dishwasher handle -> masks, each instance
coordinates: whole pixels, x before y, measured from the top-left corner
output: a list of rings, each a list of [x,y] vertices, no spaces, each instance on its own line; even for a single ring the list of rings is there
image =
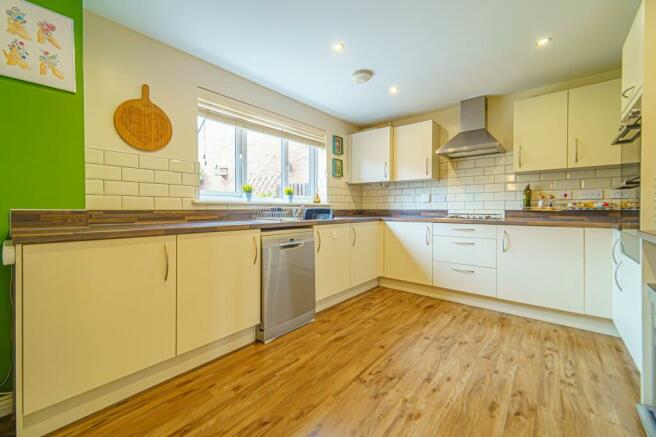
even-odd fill
[[[303,240],[298,241],[298,240],[291,239],[291,240],[284,242],[279,243],[275,246],[278,247],[282,250],[286,250],[290,249],[303,247],[305,245],[305,241]]]

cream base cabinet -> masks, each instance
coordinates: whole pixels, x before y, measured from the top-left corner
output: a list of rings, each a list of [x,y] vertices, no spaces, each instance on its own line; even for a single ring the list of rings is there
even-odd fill
[[[394,146],[393,151],[394,161],[393,170],[394,180],[401,181],[406,181],[436,179],[439,177],[439,159],[435,152],[439,148],[440,128],[433,120],[405,125],[394,128]]]
[[[125,239],[34,245],[23,246],[23,347],[23,415],[30,414],[69,398],[159,363],[175,356],[176,284],[176,236]]]
[[[369,222],[365,223],[355,223],[350,225],[351,238],[350,259],[350,286],[352,287],[375,279],[382,275],[383,253],[383,228],[381,222]]]
[[[620,117],[620,109],[617,103],[617,96],[620,92],[621,80],[617,79],[569,90],[568,131],[568,168],[593,167],[620,164],[621,152],[621,145],[610,145],[617,134],[617,121]]]
[[[584,313],[584,228],[511,226],[498,226],[497,263],[497,296],[502,299],[576,313]]]
[[[392,180],[392,170],[391,166],[392,158],[392,127],[384,127],[355,133],[350,136],[351,170],[350,183],[360,183],[383,182]]]
[[[384,277],[421,284],[432,285],[433,249],[433,241],[430,223],[394,222],[385,222],[384,247]]]
[[[338,225],[323,225],[315,227],[315,277],[316,299],[318,301],[334,295],[348,289],[350,285],[350,257],[351,233],[349,224],[342,224]]]
[[[519,100],[514,103],[513,142],[513,167],[515,172],[525,172],[562,169],[567,168],[568,112],[568,90],[555,93]]]
[[[183,353],[259,324],[260,318],[260,230],[249,231],[241,231],[192,234],[178,236],[178,307],[177,326],[178,354]]]
[[[610,319],[612,318],[613,283],[614,278],[616,254],[613,253],[616,248],[612,229],[602,229],[586,228],[585,233],[585,298],[584,313],[590,315]]]

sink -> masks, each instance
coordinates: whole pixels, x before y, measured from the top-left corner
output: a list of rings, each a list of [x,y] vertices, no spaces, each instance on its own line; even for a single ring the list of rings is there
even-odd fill
[[[304,221],[304,219],[288,217],[284,218],[273,218],[255,219],[254,221],[262,223],[277,223],[296,222],[300,222]]]

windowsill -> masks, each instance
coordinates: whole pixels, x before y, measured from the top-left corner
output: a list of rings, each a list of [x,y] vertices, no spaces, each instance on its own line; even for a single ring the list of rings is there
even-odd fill
[[[222,204],[239,205],[276,206],[330,206],[330,204],[325,202],[315,203],[309,198],[305,198],[295,199],[291,202],[281,199],[254,199],[251,201],[246,201],[242,198],[236,197],[226,197],[224,198],[216,196],[218,197],[206,197],[198,199],[192,201],[193,204],[200,205],[215,205]]]

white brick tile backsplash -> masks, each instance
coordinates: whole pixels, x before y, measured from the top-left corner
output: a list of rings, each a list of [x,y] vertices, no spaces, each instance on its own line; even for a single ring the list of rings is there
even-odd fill
[[[142,196],[168,197],[169,193],[169,186],[165,184],[141,183],[139,186],[139,194]]]
[[[558,190],[577,190],[581,188],[581,180],[575,179],[577,180],[558,180],[553,182],[553,189]]]
[[[103,181],[101,180],[91,180],[87,179],[86,181],[85,179],[85,193],[88,194],[102,194],[104,193],[103,186]]]
[[[174,197],[187,197],[187,198],[196,196],[195,187],[191,186],[179,185],[169,185],[169,196]]]
[[[121,196],[90,195],[85,195],[85,209],[97,210],[102,209],[115,210],[113,209],[119,210],[122,208],[121,201]]]
[[[104,151],[104,163],[107,165],[119,166],[124,167],[138,167],[139,161],[137,155],[126,153],[110,151]]]
[[[85,150],[85,163],[102,164],[104,163],[104,156],[103,151],[99,149],[87,148]]]
[[[153,170],[133,168],[122,168],[122,178],[124,181],[143,182],[154,182],[154,172]]]
[[[107,195],[126,195],[137,196],[139,193],[138,184],[134,182],[114,181],[104,181],[104,193]]]
[[[139,167],[142,168],[157,170],[168,170],[168,159],[156,157],[144,155],[139,155]]]
[[[85,164],[85,177],[89,179],[112,180],[121,180],[121,168],[119,167],[110,166],[95,164]]]
[[[609,188],[611,188],[611,178],[598,178],[594,179],[584,179],[582,182],[582,188],[585,189]]]
[[[126,196],[122,196],[122,209],[129,210],[154,209],[154,197],[144,197]]]
[[[182,209],[182,199],[178,198],[168,197],[156,197],[155,202],[154,209]]]
[[[155,183],[174,184],[181,184],[181,173],[165,171],[155,171]]]
[[[181,182],[183,185],[198,186],[199,184],[199,178],[197,174],[189,174],[183,173],[181,176]]]
[[[190,161],[170,160],[168,164],[168,169],[171,171],[177,171],[177,172],[193,174],[195,172],[194,168],[194,163]]]

